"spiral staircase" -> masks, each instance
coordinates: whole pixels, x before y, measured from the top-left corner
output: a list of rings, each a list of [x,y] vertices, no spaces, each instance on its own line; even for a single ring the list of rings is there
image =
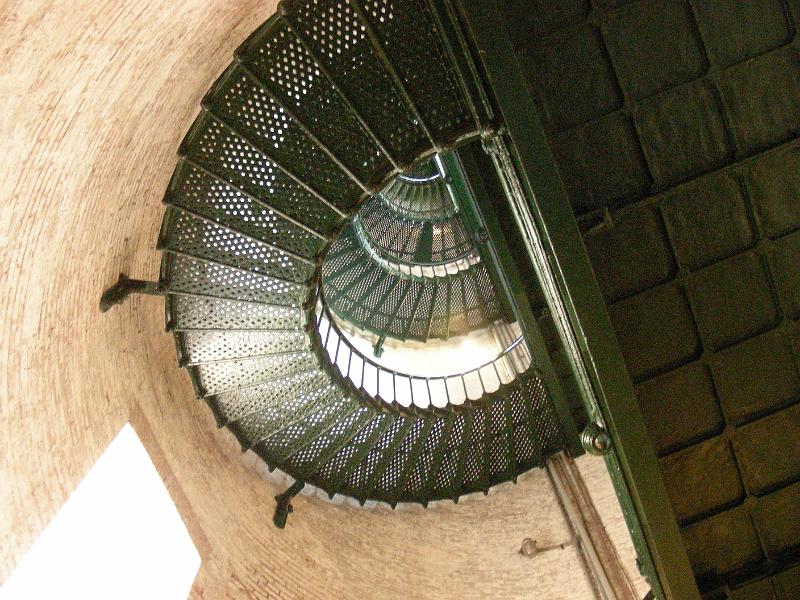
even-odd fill
[[[227,427],[242,445],[298,481],[280,501],[275,523],[284,526],[290,496],[306,483],[362,501],[411,502],[452,499],[516,477],[566,447],[568,436],[528,339],[516,333],[492,360],[453,373],[404,373],[377,359],[384,340],[446,343],[453,338],[503,325],[512,332],[516,318],[498,278],[498,268],[475,242],[481,233],[464,214],[471,204],[452,182],[463,174],[448,172],[443,160],[452,150],[493,131],[492,116],[474,69],[464,58],[464,43],[450,5],[419,0],[298,0],[287,2],[236,51],[234,60],[203,98],[201,111],[179,148],[179,160],[165,196],[166,209],[158,243],[163,255],[159,283],[121,282],[122,288],[165,295],[167,329],[174,333],[180,363],[190,375],[197,396],[208,404],[220,427]],[[353,344],[352,329],[377,338],[374,358]]]
[[[164,296],[167,330],[173,333],[180,366],[187,370],[196,394],[242,446],[296,481],[277,499],[274,524],[284,528],[294,496],[308,483],[330,494],[391,504],[453,500],[515,478],[560,452],[603,454],[645,575],[658,597],[696,597],[696,588],[625,366],[543,129],[535,114],[535,96],[522,78],[497,5],[482,0],[282,0],[277,13],[248,38],[202,100],[201,111],[180,145],[178,161],[164,198],[166,207],[157,245],[163,256],[157,283],[124,277],[100,298],[103,311],[135,292]],[[394,352],[411,348],[422,364],[430,347],[454,352],[446,367],[405,369],[392,362]],[[492,338],[495,354],[483,362],[455,353],[461,341]]]
[[[422,201],[427,211],[431,211],[431,198],[441,211],[423,220],[395,211],[384,193],[373,196],[361,209],[353,221],[333,243],[323,265],[323,277],[326,303],[343,319],[380,336],[425,341],[432,338],[446,338],[487,327],[502,317],[500,303],[489,273],[472,241],[458,212],[451,208],[453,204],[440,176],[428,182],[409,184],[396,179],[388,188],[396,188],[399,181],[404,196],[419,196],[406,204],[412,209]]]

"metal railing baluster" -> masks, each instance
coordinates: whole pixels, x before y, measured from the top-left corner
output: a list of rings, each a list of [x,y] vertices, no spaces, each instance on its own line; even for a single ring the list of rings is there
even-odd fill
[[[427,388],[428,396],[428,405],[426,406],[431,406],[433,403],[433,397],[430,386],[430,380],[427,376],[425,379]]]
[[[519,337],[493,359],[464,372],[432,378],[428,376],[416,376],[386,368],[359,352],[335,323],[320,289],[317,308],[320,312],[317,322],[318,334],[322,340],[322,328],[327,325],[322,345],[334,365],[338,365],[338,358],[343,346],[350,352],[344,376],[354,383],[358,380],[358,387],[364,389],[367,367],[375,369],[375,397],[380,396],[381,379],[386,376],[391,376],[391,397],[383,399],[389,403],[398,402],[397,379],[402,378],[409,382],[410,405],[422,408],[436,406],[437,392],[431,382],[440,382],[444,389],[444,397],[446,404],[454,404],[454,397],[449,385],[451,380],[460,380],[464,401],[471,400],[467,381],[467,377],[476,374],[481,387],[481,397],[489,393],[482,371],[485,367],[493,369],[498,381],[498,386],[504,383],[498,367],[501,362],[509,366],[509,370],[513,373],[512,380],[526,372],[528,368],[517,368],[518,354],[525,352],[526,346],[523,338]],[[427,404],[414,385],[414,380],[424,380]],[[352,372],[354,354],[361,362],[360,378]],[[331,334],[336,335],[336,348],[332,348],[329,344]]]

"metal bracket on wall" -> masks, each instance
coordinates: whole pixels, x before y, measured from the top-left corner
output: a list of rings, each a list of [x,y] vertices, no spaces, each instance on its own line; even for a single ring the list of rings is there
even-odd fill
[[[129,278],[125,274],[120,273],[118,281],[112,286],[106,289],[102,294],[99,305],[101,312],[106,312],[113,306],[124,302],[130,294],[164,295],[165,291],[163,287],[160,283]]]
[[[273,519],[275,526],[281,529],[285,527],[289,513],[293,512],[293,508],[290,502],[305,486],[305,482],[299,481],[295,481],[286,491],[281,494],[275,496],[276,504]]]

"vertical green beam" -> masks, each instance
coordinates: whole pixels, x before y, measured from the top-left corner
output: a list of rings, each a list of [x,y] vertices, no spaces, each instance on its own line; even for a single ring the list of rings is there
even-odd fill
[[[492,205],[493,201],[483,184],[483,177],[478,164],[471,153],[476,151],[483,152],[479,145],[470,144],[443,157],[454,190],[462,204],[462,213],[468,227],[478,233],[481,255],[498,287],[499,295],[511,306],[511,312],[520,325],[522,333],[532,352],[534,367],[538,369],[550,395],[565,437],[566,448],[572,456],[576,457],[584,453],[567,399],[564,393],[530,303],[525,286],[520,279],[517,266]]]
[[[433,231],[433,223],[430,221],[425,221],[423,224],[422,232],[417,243],[417,247],[412,258],[412,262],[418,263],[427,263],[432,261]],[[405,252],[405,247],[401,255],[402,256]]]
[[[448,191],[452,202],[458,209],[464,225],[473,242],[477,248],[486,267],[493,285],[498,291],[497,297],[504,315],[508,318],[518,318],[510,292],[503,287],[502,274],[498,262],[494,260],[486,234],[486,228],[476,206],[472,191],[468,182],[468,177],[464,172],[462,163],[453,151],[436,155],[440,170],[446,178]],[[480,177],[476,181],[480,182]]]
[[[570,205],[519,63],[494,0],[459,0],[461,13],[493,93],[514,154],[494,157],[503,177],[519,187],[510,186],[510,202],[532,261],[536,267],[552,309],[560,317],[556,321],[577,375],[588,411],[606,427],[613,441],[613,449],[605,457],[645,571],[657,597],[672,600],[694,600],[700,596],[635,395],[634,390]],[[496,139],[496,149],[502,153],[505,148],[503,140]]]

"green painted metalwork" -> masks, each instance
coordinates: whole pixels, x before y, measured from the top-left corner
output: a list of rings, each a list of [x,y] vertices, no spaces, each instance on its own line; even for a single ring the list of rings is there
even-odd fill
[[[412,266],[429,266],[442,265],[466,258],[475,253],[474,245],[468,236],[457,212],[446,214],[438,219],[424,219],[420,220],[409,218],[388,207],[380,194],[369,199],[363,206],[354,220],[353,225],[363,244],[384,259],[397,264]]]
[[[395,212],[406,219],[422,221],[431,220],[442,220],[455,214],[458,209],[447,190],[445,177],[436,168],[436,162],[433,158],[425,161],[437,170],[431,174],[427,168],[419,177],[403,173],[399,174],[378,194],[379,199]]]
[[[295,481],[286,491],[279,495],[275,496],[276,504],[273,519],[274,524],[281,530],[285,527],[289,513],[293,512],[293,508],[290,502],[292,498],[298,494],[304,487],[305,483],[301,481]]]
[[[131,293],[141,293],[151,295],[163,295],[163,290],[158,283],[132,279],[123,274],[120,274],[117,283],[106,290],[102,295],[99,306],[102,312],[108,311],[112,306],[123,303]]]
[[[473,143],[461,147],[457,152],[445,157],[448,172],[452,178],[452,185],[463,202],[465,216],[479,241],[479,246],[502,297],[509,303],[513,315],[532,351],[535,363],[538,365],[558,412],[560,421],[568,441],[567,448],[574,457],[584,453],[572,415],[533,311],[528,293],[534,288],[531,284],[524,285],[519,276],[519,269],[506,241],[498,221],[494,205],[500,200],[489,196],[483,184],[483,178],[473,153],[484,151]]]
[[[364,328],[403,339],[445,338],[478,329],[511,315],[469,234],[434,156],[491,131],[492,110],[450,5],[422,0],[395,0],[394,19],[381,19],[380,9],[366,0],[291,0],[241,45],[233,61],[205,95],[201,112],[179,147],[179,160],[164,198],[166,209],[157,247],[163,252],[159,283],[122,283],[106,299],[106,305],[127,290],[164,293],[167,324],[197,394],[245,449],[258,453],[270,469],[281,468],[298,480],[279,500],[274,522],[282,528],[290,509],[289,500],[305,483],[362,500],[426,503],[483,490],[543,464],[550,455],[574,444],[575,435],[554,397],[550,364],[537,348],[534,361],[522,338],[491,363],[444,377],[411,377],[379,367],[348,344],[328,310]],[[370,226],[372,245],[358,236],[351,222],[359,209],[379,206],[381,213]],[[389,245],[393,227],[420,234]],[[325,18],[330,10],[342,19]]]
[[[479,283],[487,280],[486,267],[471,248],[466,257],[438,265],[389,262],[371,250],[369,243],[359,236],[357,227],[349,225],[333,244],[331,252],[334,257],[324,262],[322,268],[323,284],[329,304],[339,317],[375,334],[405,340],[410,339],[423,340],[450,337],[485,327],[505,316],[494,288]],[[453,288],[465,300],[456,306],[450,304]],[[406,312],[401,305],[401,299],[413,307],[413,311]],[[465,298],[464,289],[475,291]],[[437,298],[443,298],[443,303],[437,303]]]
[[[533,99],[520,74],[521,70],[494,3],[481,0],[460,0],[460,6],[503,117],[505,135],[496,137],[492,143],[499,171],[506,178],[507,190],[520,226],[529,244],[529,254],[544,282],[549,303],[559,316],[557,322],[582,386],[587,408],[597,422],[607,428],[613,441],[613,451],[607,454],[607,462],[637,547],[642,565],[658,597],[680,600],[700,597],[635,396],[598,287],[547,142],[535,112]]]

